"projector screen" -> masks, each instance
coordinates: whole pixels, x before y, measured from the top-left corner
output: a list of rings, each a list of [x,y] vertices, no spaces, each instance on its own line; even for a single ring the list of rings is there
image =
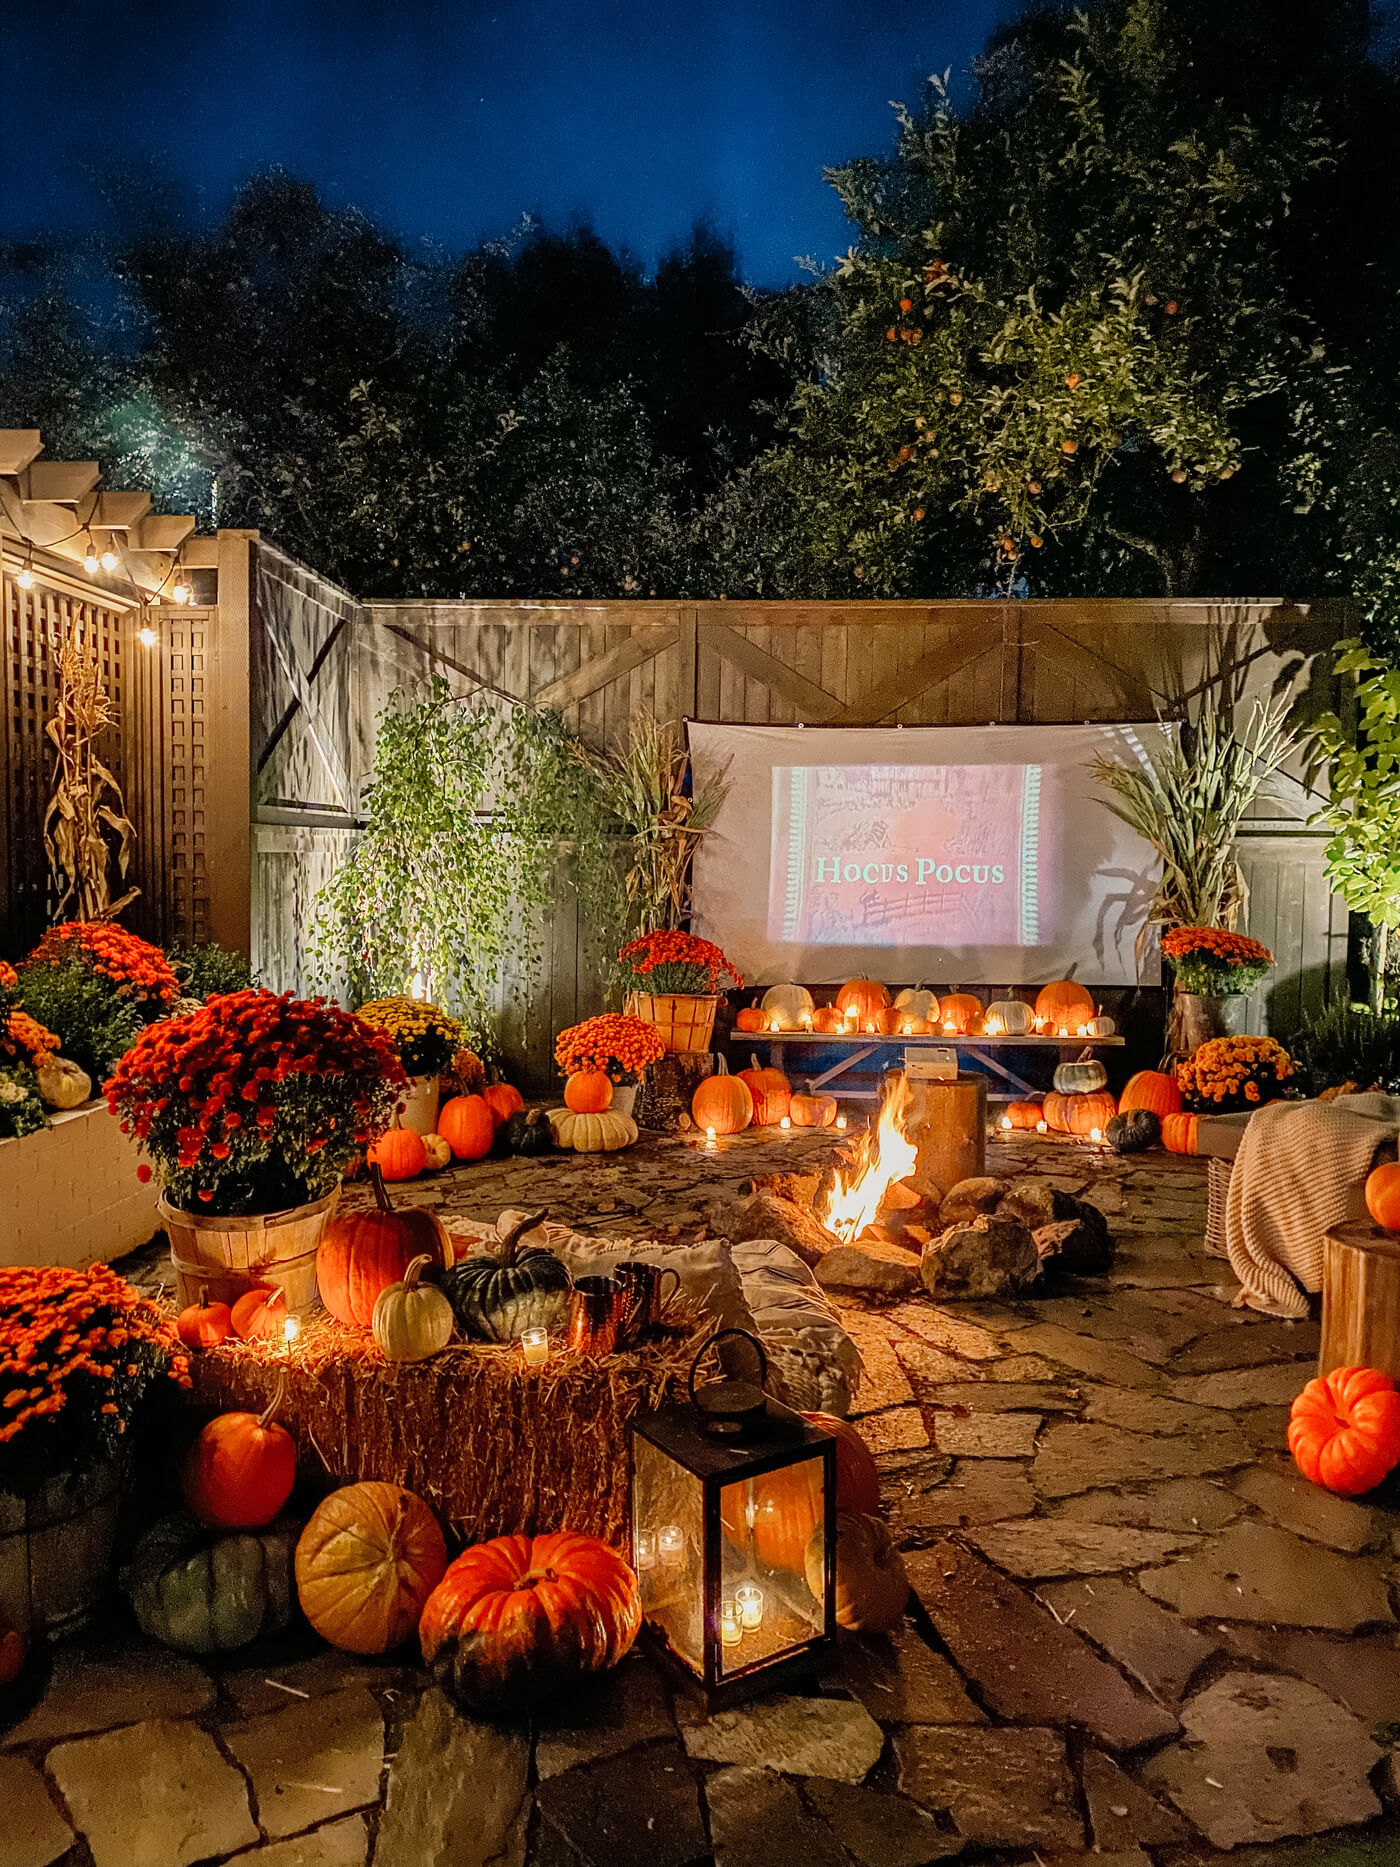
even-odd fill
[[[1107,809],[1089,768],[1095,754],[1142,762],[1170,728],[1158,724],[963,728],[805,728],[690,723],[688,728],[697,786],[718,773],[728,777],[730,792],[694,863],[694,930],[721,945],[750,983],[836,980],[861,973],[892,983],[1030,985],[1071,974],[1089,986],[1158,982],[1161,971],[1154,941],[1139,973],[1133,948],[1160,871],[1156,853]]]

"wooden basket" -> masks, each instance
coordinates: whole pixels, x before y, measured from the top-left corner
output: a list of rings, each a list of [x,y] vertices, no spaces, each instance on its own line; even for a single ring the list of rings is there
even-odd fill
[[[254,1286],[273,1285],[284,1291],[288,1315],[302,1317],[317,1306],[316,1256],[321,1236],[339,1198],[339,1186],[318,1202],[272,1214],[240,1216],[207,1216],[185,1213],[160,1199],[157,1210],[168,1235],[180,1306],[196,1303],[207,1289],[208,1299],[232,1303]]]
[[[653,995],[634,991],[628,995],[625,1007],[627,1013],[657,1028],[669,1052],[706,1052],[711,1049],[714,1023],[719,1000],[717,994],[692,995],[680,994]]]
[[[119,1514],[127,1482],[127,1460],[118,1454],[73,1481],[61,1474],[48,1480],[32,1498],[22,1498],[0,1491],[0,1624],[28,1636],[56,1636],[80,1625],[107,1591]]]

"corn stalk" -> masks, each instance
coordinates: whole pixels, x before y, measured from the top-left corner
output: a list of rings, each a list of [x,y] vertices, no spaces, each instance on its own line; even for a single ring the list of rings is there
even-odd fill
[[[54,783],[43,823],[44,844],[56,885],[61,891],[53,919],[107,919],[119,913],[141,891],[133,886],[114,901],[111,894],[110,872],[113,855],[107,832],[116,836],[115,861],[119,878],[125,881],[135,840],[135,827],[126,815],[120,784],[95,750],[98,736],[117,717],[102,681],[97,655],[79,641],[76,632],[51,640],[50,647],[58,678],[57,708],[44,731],[55,749]]]
[[[596,776],[604,808],[615,819],[630,848],[624,888],[635,933],[679,927],[690,910],[690,875],[695,853],[715,821],[730,787],[724,778],[714,778],[692,795],[685,788],[690,766],[689,756],[678,732],[645,712],[632,717],[626,746],[604,754],[584,753]]]

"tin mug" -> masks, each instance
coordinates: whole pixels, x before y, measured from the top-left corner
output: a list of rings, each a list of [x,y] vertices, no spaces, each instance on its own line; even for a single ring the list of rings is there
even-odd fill
[[[612,1277],[588,1276],[576,1279],[570,1293],[567,1314],[567,1345],[570,1350],[588,1356],[603,1357],[613,1353],[617,1347],[620,1320],[625,1308],[624,1292]]]
[[[614,1266],[613,1276],[623,1292],[624,1303],[621,1324],[624,1340],[638,1340],[647,1329],[660,1326],[668,1299],[680,1289],[680,1277],[674,1267],[660,1267],[647,1261],[627,1260]],[[668,1277],[674,1280],[674,1288],[667,1293],[664,1282]]]

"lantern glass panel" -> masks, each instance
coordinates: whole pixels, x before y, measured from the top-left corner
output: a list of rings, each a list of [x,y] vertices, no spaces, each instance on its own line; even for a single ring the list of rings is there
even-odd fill
[[[790,1465],[720,1487],[720,1517],[723,1534],[720,1670],[726,1676],[769,1661],[820,1636],[824,1632],[825,1523],[826,1507],[823,1457],[819,1454]]]
[[[703,1580],[703,1482],[647,1439],[636,1436],[633,1445],[633,1485],[634,1547],[644,1615],[661,1629],[677,1655],[700,1676],[704,1675],[705,1598]]]

